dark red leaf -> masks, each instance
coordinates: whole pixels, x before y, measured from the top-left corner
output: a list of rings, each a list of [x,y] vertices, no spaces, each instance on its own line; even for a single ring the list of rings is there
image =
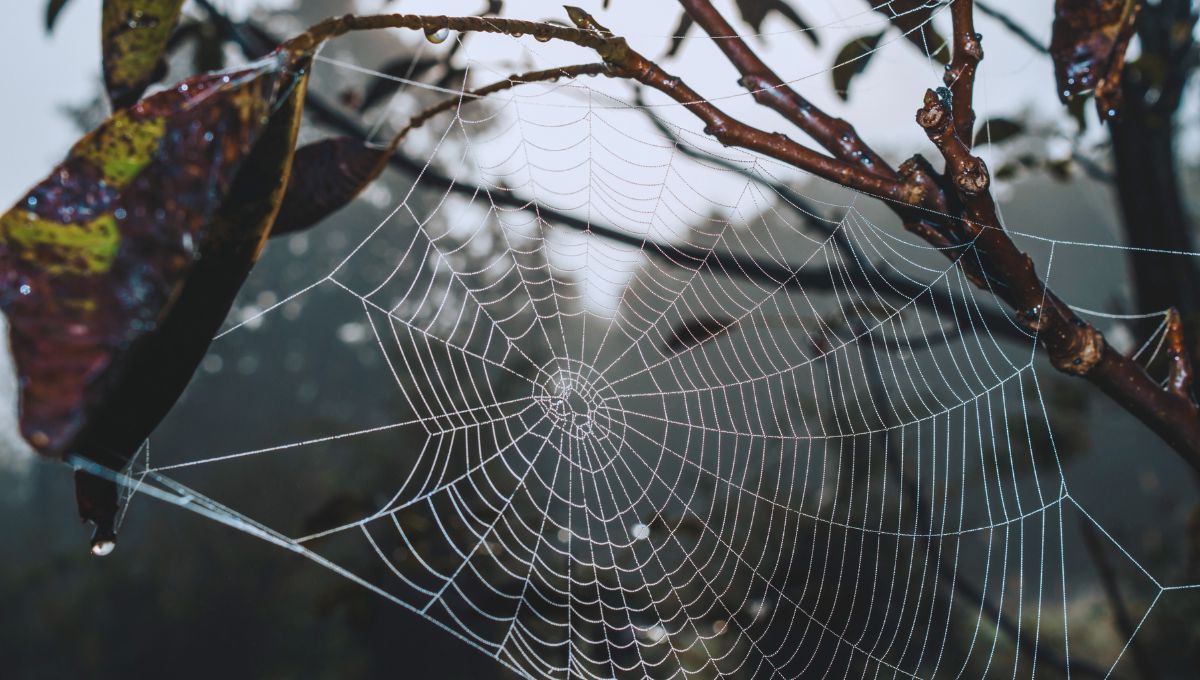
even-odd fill
[[[296,151],[288,186],[272,231],[273,236],[295,232],[308,228],[349,204],[381,171],[389,155],[386,150],[368,147],[360,140],[347,137],[337,137],[306,145]]]

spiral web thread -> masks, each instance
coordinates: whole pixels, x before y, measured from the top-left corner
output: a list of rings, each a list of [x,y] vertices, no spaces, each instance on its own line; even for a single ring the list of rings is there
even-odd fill
[[[523,86],[439,118],[427,126],[425,157],[478,190],[470,199],[433,189],[421,199],[422,179],[331,273],[261,313],[269,321],[287,302],[332,289],[365,325],[406,418],[296,441],[179,459],[148,448],[123,480],[130,494],[155,496],[302,555],[423,617],[528,677],[1031,677],[1042,664],[1079,669],[1069,645],[1066,521],[1091,517],[1068,490],[1052,436],[1031,335],[1014,325],[996,328],[997,301],[936,252],[869,218],[852,192],[842,201],[815,198],[833,237],[810,228],[804,210],[770,188],[796,173],[769,159],[720,148],[670,102],[650,105],[671,136],[648,127],[645,113],[602,78]],[[276,480],[322,456],[354,456],[347,447],[361,439],[364,449],[390,461],[369,508],[317,530],[210,497],[177,481],[198,467]],[[726,261],[670,259],[541,221],[543,205],[613,226],[639,239],[745,255],[792,270],[730,272]],[[899,272],[916,295],[881,288],[864,273]],[[1177,586],[1163,586],[1114,540],[1154,593],[1151,606]],[[513,189],[534,199],[530,210],[504,208],[494,197]],[[328,57],[324,67],[365,71]],[[481,58],[468,60],[471,69],[493,69]],[[690,149],[725,162],[695,160]],[[1121,657],[1097,664],[1109,673]]]

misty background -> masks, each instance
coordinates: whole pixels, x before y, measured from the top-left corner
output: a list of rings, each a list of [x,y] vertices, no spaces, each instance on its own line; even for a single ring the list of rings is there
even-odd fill
[[[411,613],[293,554],[153,499],[134,497],[113,556],[95,560],[87,550],[88,531],[76,520],[70,469],[43,461],[25,469],[0,471],[0,589],[7,614],[0,618],[0,653],[21,678],[92,677],[512,677],[512,672]],[[441,195],[391,171],[363,198],[309,233],[272,241],[230,315],[230,334],[215,342],[192,386],[151,440],[151,456],[167,465],[368,428],[421,413],[412,396],[430,388],[416,380],[395,388],[387,360],[433,361],[412,347],[375,344],[363,307],[336,287],[324,285],[281,305],[350,258],[344,284],[367,291],[400,265],[400,281],[435,280],[440,273],[403,257],[421,218],[430,214],[450,236],[470,243],[475,206],[442,207]],[[1071,494],[1129,555],[1109,555],[1137,619],[1155,594],[1139,564],[1166,584],[1186,582],[1190,516],[1198,498],[1188,468],[1165,446],[1106,398],[1037,364]],[[0,50],[10,102],[0,114],[0,202],[10,205],[54,166],[85,128],[100,121],[99,2],[71,3],[51,36],[42,31],[43,3],[19,2],[0,23]],[[294,535],[339,521],[395,487],[402,455],[420,433],[402,428],[279,457],[257,456],[231,467],[216,463],[171,471],[183,482]],[[924,88],[940,81],[936,66],[901,40],[883,46],[844,104],[833,94],[827,72],[841,43],[882,23],[855,3],[801,2],[827,38],[814,48],[778,16],[766,20],[758,48],[783,77],[820,106],[846,118],[890,160],[931,151],[911,119]],[[1076,171],[1067,181],[1032,171],[999,189],[1005,222],[1045,272],[1056,240],[1048,281],[1060,296],[1083,309],[1130,312],[1127,266],[1121,250],[1064,243],[1121,245],[1111,188]],[[992,22],[980,18],[987,53],[978,84],[979,120],[1004,116],[1028,121],[1031,139],[981,151],[993,168],[1028,146],[1063,159],[1076,149],[1104,158],[1097,121],[1079,138],[1055,98],[1051,65]],[[550,266],[572,275],[587,314],[561,322],[564,332],[596,336],[615,319],[625,319],[662,279],[663,268],[624,248],[570,232],[550,231]],[[615,150],[610,161],[631,183],[663,181],[628,168],[654,159],[662,147],[618,139],[661,140],[646,117],[604,105],[608,98],[630,101],[628,86],[601,78],[561,93],[556,105],[521,109],[545,128],[576,118],[584,87],[599,93],[587,101],[618,129],[589,133]],[[811,238],[788,230],[770,206],[742,197],[726,174],[692,166],[683,173],[697,213],[714,212],[743,228],[735,242],[749,251],[777,235],[775,250],[797,263],[816,251]],[[1063,519],[1071,578],[1071,652],[1106,669],[1123,647],[1078,528],[1082,518],[1068,511]],[[369,87],[372,77],[345,65],[374,68],[401,52],[445,50],[413,36],[387,33],[344,40],[325,49],[315,71],[314,89],[334,101]],[[235,18],[253,17],[279,35],[289,35],[323,16],[350,11],[478,13],[478,2],[245,2],[214,2]],[[1196,665],[1200,591],[1179,591],[1155,605],[1141,636],[1165,677],[1184,677]],[[694,28],[679,55],[664,63],[730,112],[774,131],[785,124],[744,95],[717,49]],[[472,40],[459,57],[473,86],[531,67],[585,61],[577,48],[490,36]],[[674,3],[631,3],[579,3],[646,55],[662,55],[679,13]],[[792,172],[781,176],[839,220],[850,207],[898,237],[904,234],[879,205]],[[370,111],[365,120],[377,141],[441,93],[403,90],[412,100]],[[1011,3],[1012,16],[1041,38],[1049,38],[1050,2],[1023,0]],[[656,109],[690,144],[721,154],[701,137],[698,124],[671,106]],[[693,218],[649,227],[659,240],[704,242]],[[554,2],[509,2],[504,16],[532,19],[563,18]],[[1182,127],[1180,155],[1188,188],[1195,188],[1196,124]],[[505,134],[481,123],[480,138],[496,139],[496,149],[471,147],[479,165],[506,155]],[[1114,320],[1091,318],[1110,337],[1136,348],[1138,329]],[[411,141],[414,153],[435,147],[444,119]],[[547,148],[574,138],[566,130],[538,138]],[[1190,90],[1180,120],[1195,121],[1197,97]],[[188,75],[192,61],[181,55],[167,81]],[[529,343],[529,355],[545,359],[554,349]],[[309,124],[303,139],[326,137],[329,130]],[[677,319],[663,317],[656,336],[667,336]],[[405,196],[412,215],[390,216]],[[1116,673],[1136,678],[1127,656]],[[555,180],[564,190],[578,180],[563,174]],[[521,163],[499,172],[519,177]],[[373,235],[391,217],[396,228]],[[229,64],[242,57],[229,46]]]

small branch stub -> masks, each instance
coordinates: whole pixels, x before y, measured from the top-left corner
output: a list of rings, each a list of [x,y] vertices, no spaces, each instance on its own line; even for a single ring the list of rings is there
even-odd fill
[[[1192,391],[1192,367],[1189,353],[1187,349],[1183,324],[1180,314],[1174,307],[1167,311],[1165,335],[1165,340],[1168,362],[1169,362],[1167,388],[1171,393],[1194,404],[1196,403]]]

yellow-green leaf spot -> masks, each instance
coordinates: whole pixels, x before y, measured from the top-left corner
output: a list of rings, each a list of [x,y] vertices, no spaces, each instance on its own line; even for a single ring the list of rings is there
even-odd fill
[[[110,96],[117,107],[126,106],[136,100],[155,77],[163,52],[180,17],[183,0],[104,0],[102,30],[105,78]]]
[[[111,214],[105,214],[84,223],[64,224],[42,219],[32,212],[21,210],[14,210],[0,218],[0,242],[18,257],[28,262],[36,263],[46,272],[53,275],[68,274],[85,275],[104,274],[112,267],[120,242],[120,235],[116,218]]]
[[[104,125],[81,139],[72,150],[72,154],[87,161],[99,169],[105,181],[117,188],[124,187],[146,167],[154,156],[166,131],[166,119],[159,117],[136,120],[126,111],[119,111]]]

